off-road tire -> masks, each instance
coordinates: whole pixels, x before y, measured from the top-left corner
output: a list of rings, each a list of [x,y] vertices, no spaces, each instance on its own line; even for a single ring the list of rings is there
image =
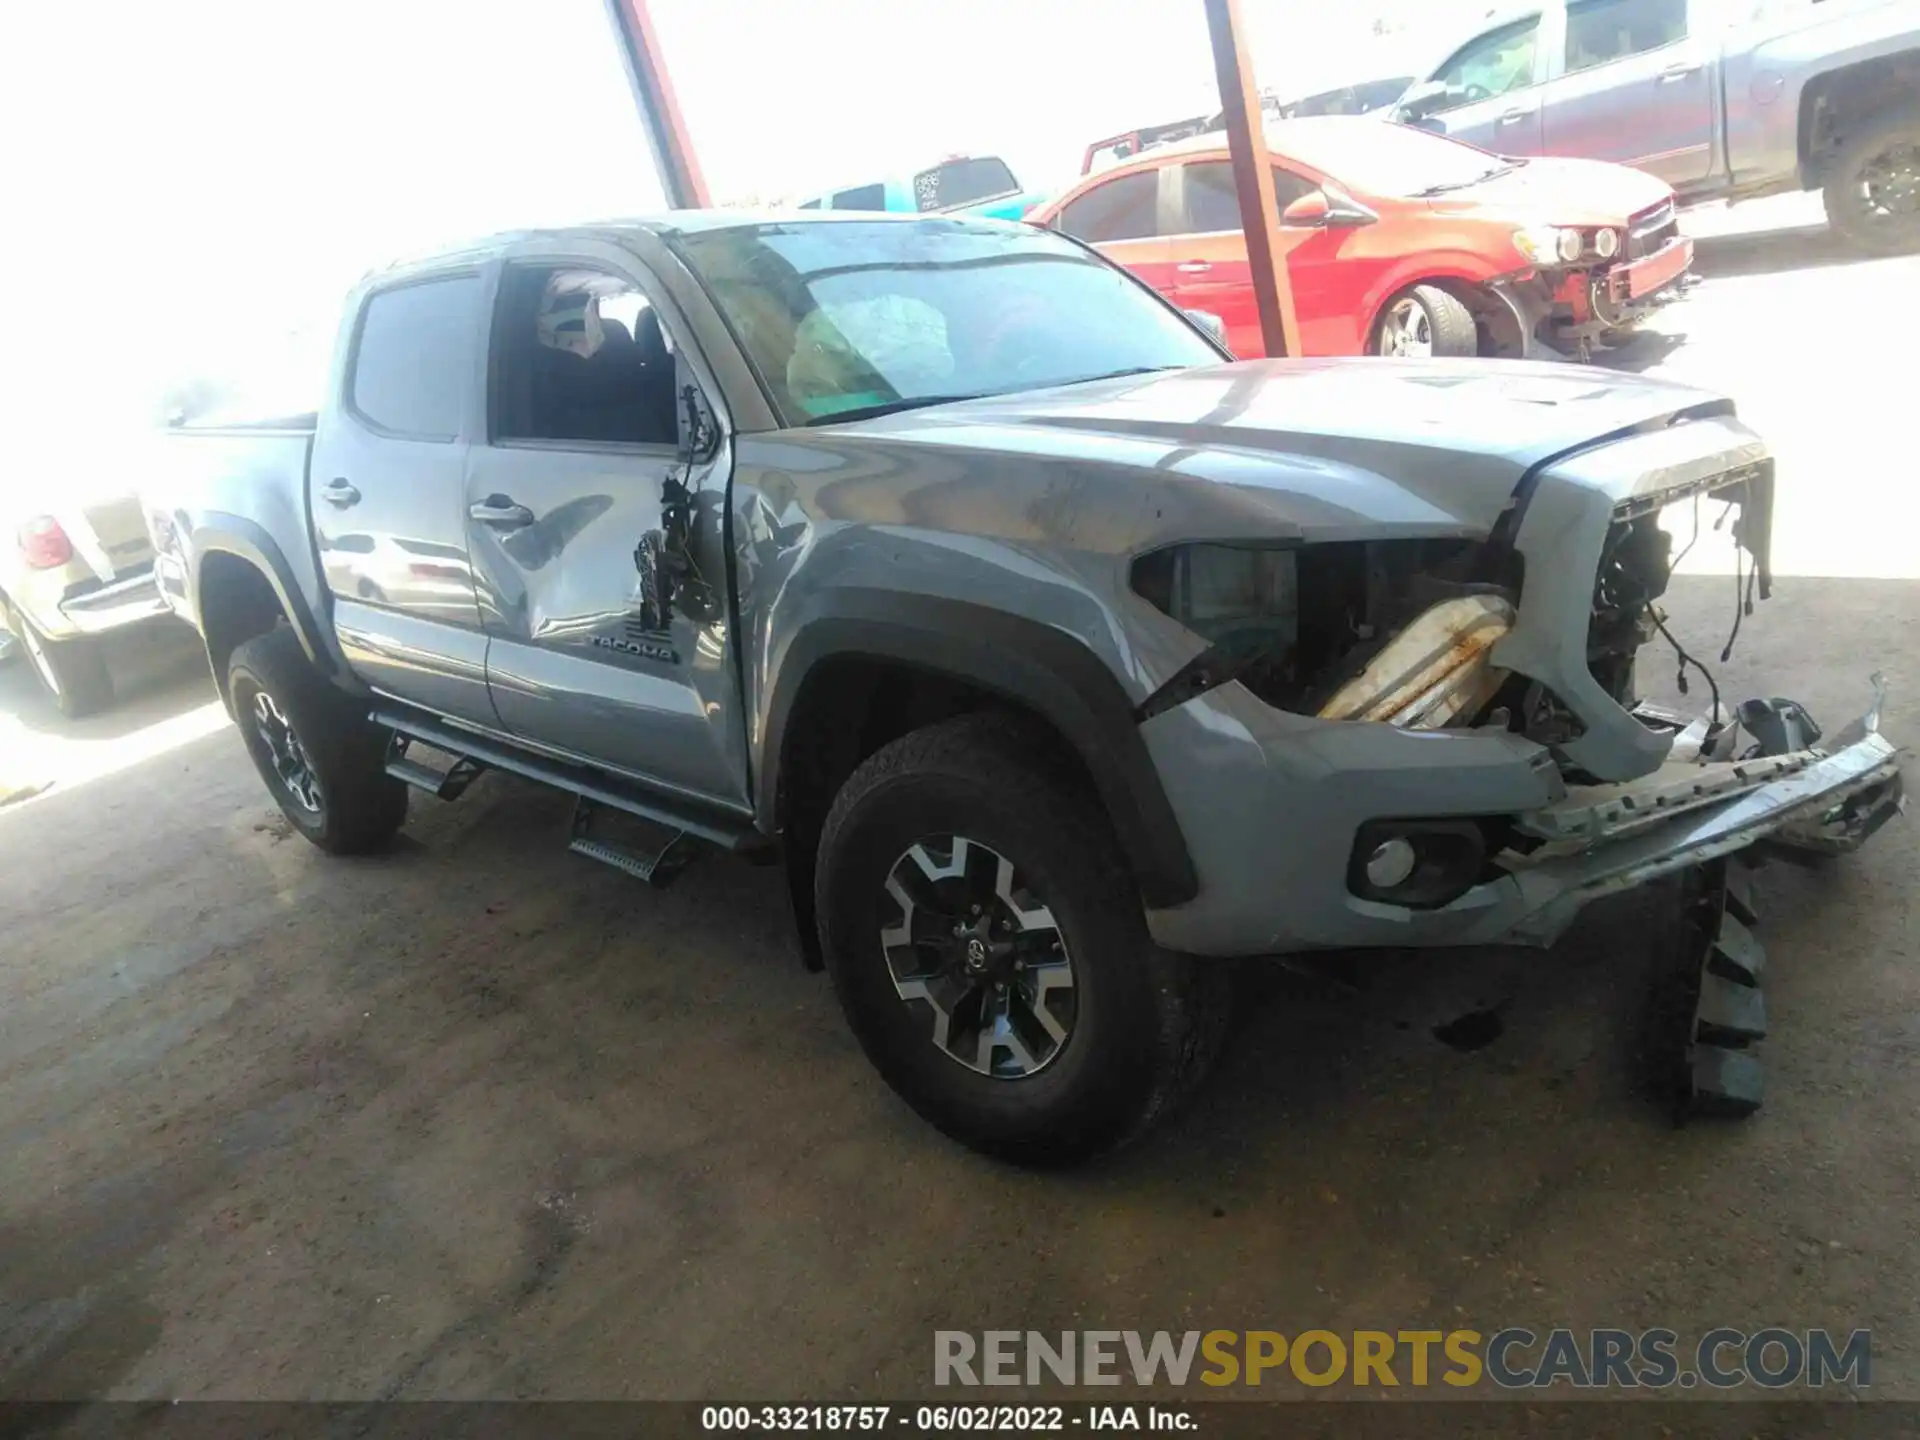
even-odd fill
[[[1850,246],[1873,255],[1900,255],[1920,250],[1920,215],[1908,216],[1903,223],[1871,224],[1860,212],[1858,201],[1865,166],[1896,142],[1920,144],[1920,106],[1889,113],[1868,125],[1834,156],[1822,195],[1831,230]]]
[[[815,897],[821,943],[837,997],[865,1053],[896,1092],[928,1122],[971,1148],[1022,1165],[1064,1165],[1084,1161],[1140,1135],[1198,1085],[1221,1047],[1231,1006],[1228,962],[1191,960],[1161,951],[1148,935],[1139,894],[1107,821],[1094,801],[1061,778],[1061,764],[1047,763],[1045,744],[1010,717],[971,714],[911,733],[866,759],[838,792],[820,837]],[[909,846],[939,835],[963,835],[1013,861],[1050,908],[1073,961],[1078,1010],[1067,1038],[1045,1067],[1017,1079],[994,1078],[955,1060],[932,1043],[930,1026],[897,993],[880,939],[886,878]]]
[[[113,683],[97,641],[87,636],[57,641],[44,635],[6,600],[0,597],[0,609],[4,609],[8,629],[14,634],[22,657],[43,691],[65,718],[78,719],[98,712],[111,705],[114,697]]]
[[[1446,290],[1430,285],[1417,285],[1392,297],[1382,309],[1373,329],[1371,351],[1380,354],[1382,333],[1395,306],[1403,301],[1410,300],[1425,312],[1431,335],[1432,358],[1473,357],[1479,353],[1478,328],[1472,314],[1460,300]]]
[[[408,803],[407,785],[384,772],[390,732],[369,720],[365,703],[334,686],[313,666],[292,630],[284,626],[237,646],[228,667],[228,694],[248,752],[286,818],[304,837],[323,850],[336,855],[362,854],[385,847],[404,822]],[[256,701],[264,692],[292,728],[317,780],[320,804],[317,813],[301,804],[275,769],[268,744],[256,728]]]

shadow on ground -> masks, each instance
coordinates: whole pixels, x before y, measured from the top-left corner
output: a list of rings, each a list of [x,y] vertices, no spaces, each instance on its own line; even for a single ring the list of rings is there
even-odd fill
[[[1695,273],[1707,279],[1753,276],[1822,267],[1858,263],[1876,258],[1846,245],[1825,224],[1701,237],[1695,240]]]
[[[1650,330],[1639,330],[1622,344],[1595,352],[1593,363],[1607,369],[1632,373],[1643,373],[1665,362],[1687,344],[1687,333]]]

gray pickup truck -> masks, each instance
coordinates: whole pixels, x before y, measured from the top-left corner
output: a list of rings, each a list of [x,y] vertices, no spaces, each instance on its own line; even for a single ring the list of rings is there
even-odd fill
[[[1682,204],[1715,199],[1739,200],[1796,190],[1821,190],[1834,230],[1868,251],[1892,253],[1920,246],[1920,0],[1537,0],[1494,13],[1400,100],[1397,117],[1511,156],[1555,155],[1614,161],[1644,169],[1673,185]]]
[[[1718,396],[1647,380],[1512,363],[1356,361],[1233,364],[1175,308],[1070,238],[984,220],[680,213],[667,219],[508,237],[374,274],[351,296],[319,413],[174,434],[147,498],[162,588],[199,629],[247,748],[287,819],[325,851],[376,849],[404,822],[409,785],[449,799],[490,768],[533,778],[575,796],[572,848],[658,883],[705,850],[783,863],[804,954],[826,969],[866,1053],[919,1113],[968,1144],[1026,1162],[1083,1158],[1139,1130],[1200,1073],[1222,1030],[1229,958],[1355,947],[1548,943],[1592,898],[1706,864],[1765,839],[1847,849],[1891,812],[1901,777],[1872,716],[1834,744],[1762,707],[1739,734],[1635,706],[1634,654],[1656,635],[1670,555],[1663,508],[1731,504],[1764,595],[1774,475],[1768,449]]]

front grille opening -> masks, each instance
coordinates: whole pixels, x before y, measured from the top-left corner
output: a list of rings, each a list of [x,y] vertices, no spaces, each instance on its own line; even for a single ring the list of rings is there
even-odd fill
[[[1669,201],[1642,212],[1630,220],[1624,258],[1629,262],[1656,253],[1678,236],[1679,230],[1675,206]]]

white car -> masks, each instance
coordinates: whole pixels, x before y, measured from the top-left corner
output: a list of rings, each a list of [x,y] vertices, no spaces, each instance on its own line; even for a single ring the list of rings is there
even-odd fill
[[[11,649],[20,651],[44,690],[64,715],[76,718],[107,706],[114,689],[98,643],[104,632],[164,620],[168,614],[153,578],[153,547],[130,480],[120,479],[89,494],[69,487],[65,493],[10,492],[0,498],[0,622],[11,635],[11,644],[0,643],[0,659]]]

